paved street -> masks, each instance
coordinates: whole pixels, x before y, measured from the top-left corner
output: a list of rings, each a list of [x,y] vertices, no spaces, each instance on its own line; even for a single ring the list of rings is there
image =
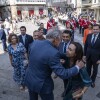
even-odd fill
[[[29,92],[21,92],[18,87],[16,83],[14,82],[12,77],[13,71],[13,69],[10,64],[9,60],[8,55],[7,53],[3,53],[1,43],[0,45],[0,100],[29,100],[28,93]],[[98,76],[96,82],[96,87],[94,89],[90,87],[87,92],[84,96],[83,100],[100,100],[100,67],[99,65],[99,69]],[[55,100],[64,100],[61,98],[61,94],[63,91],[63,83],[61,79],[59,78],[58,78],[54,80],[55,86],[54,90]],[[30,22],[20,22],[18,25],[19,28],[21,25],[25,25],[27,28],[27,33],[31,35],[32,35],[33,31],[38,29],[38,26],[33,24]],[[81,43],[82,45],[82,38],[80,34],[79,36],[78,30],[76,30],[75,35],[75,40]],[[46,23],[47,19],[41,21],[45,24],[45,28],[46,27]],[[64,25],[63,27],[60,23],[59,25],[60,29],[64,29]]]

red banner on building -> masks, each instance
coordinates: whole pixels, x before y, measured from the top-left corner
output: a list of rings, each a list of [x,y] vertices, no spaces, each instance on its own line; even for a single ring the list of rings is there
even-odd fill
[[[34,10],[29,10],[29,16],[35,15],[34,14]]]
[[[19,10],[17,10],[17,15],[21,15],[21,11]]]
[[[39,9],[39,14],[42,15],[43,15],[43,9]]]

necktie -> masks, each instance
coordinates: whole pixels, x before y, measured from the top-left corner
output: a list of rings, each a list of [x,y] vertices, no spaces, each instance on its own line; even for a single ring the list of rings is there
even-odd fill
[[[66,49],[67,43],[64,43],[63,52],[66,53]]]
[[[23,42],[25,46],[25,36],[21,37],[23,38]]]
[[[94,45],[95,41],[95,39],[96,35],[95,34],[92,40],[92,47]]]

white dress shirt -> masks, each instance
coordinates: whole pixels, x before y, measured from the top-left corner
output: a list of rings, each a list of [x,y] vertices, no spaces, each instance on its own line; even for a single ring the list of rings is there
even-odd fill
[[[23,42],[25,45],[25,41],[26,35],[22,35]]]
[[[94,43],[95,43],[98,37],[99,33],[97,33],[95,37],[95,39]],[[92,34],[91,43],[92,43],[94,36],[94,34]]]

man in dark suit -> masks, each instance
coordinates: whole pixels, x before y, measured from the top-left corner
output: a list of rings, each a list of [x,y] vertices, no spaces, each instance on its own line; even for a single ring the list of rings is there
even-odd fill
[[[38,31],[39,29],[38,40],[45,40],[45,38],[43,34],[45,34],[43,32],[43,28],[39,28]]]
[[[25,47],[28,53],[29,44],[30,45],[33,41],[33,37],[30,35],[26,34],[26,27],[24,26],[22,26],[20,27],[21,35],[19,35],[19,42],[21,42]]]
[[[71,43],[71,39],[72,35],[71,31],[67,30],[64,30],[62,34],[62,40],[59,46],[59,52],[64,55],[62,58],[63,62],[64,60],[63,67],[66,68],[68,64],[67,64],[66,60],[68,60],[68,58],[66,56],[66,50],[67,50],[70,43]],[[67,86],[68,80],[66,79],[63,80],[64,84],[64,89],[66,89],[66,84]],[[61,96],[63,97],[64,95],[64,91]]]
[[[8,51],[7,50],[6,38],[6,34],[4,30],[4,25],[1,25],[0,34],[0,39],[2,42],[4,52]]]
[[[66,54],[66,51],[68,47],[71,42],[71,38],[72,34],[71,31],[67,30],[64,30],[62,34],[62,40],[59,46],[59,51],[62,53]]]
[[[93,82],[91,86],[94,87],[95,87],[95,80],[97,75],[98,69],[98,62],[100,59],[100,25],[97,24],[93,26],[93,34],[89,34],[87,37],[84,49],[84,57],[86,60],[87,70],[89,74],[90,75]],[[93,73],[92,70],[92,66],[93,68]]]
[[[38,100],[38,95],[40,95],[41,99],[44,100],[54,100],[53,89],[54,89],[54,85],[53,81],[51,77],[52,71],[61,78],[66,79],[72,76],[77,74],[80,71],[78,70],[84,66],[84,65],[82,61],[78,62],[77,63],[73,68],[67,69],[63,68],[60,62],[60,54],[58,50],[55,47],[59,46],[59,44],[61,40],[61,35],[59,30],[57,30],[51,29],[53,30],[49,30],[46,36],[46,40],[41,41],[41,40],[34,41],[30,46],[29,53],[29,65],[26,71],[25,83],[29,90],[30,100]]]
[[[41,27],[43,30],[43,35],[46,35],[47,33],[47,29],[43,27],[45,26],[43,25],[45,24],[41,23],[39,28],[38,31]]]

